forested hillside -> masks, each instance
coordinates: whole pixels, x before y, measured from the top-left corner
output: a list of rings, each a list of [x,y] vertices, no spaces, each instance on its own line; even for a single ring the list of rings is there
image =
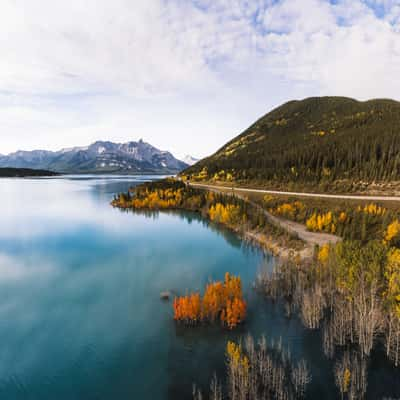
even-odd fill
[[[275,109],[263,117],[213,155],[201,161],[183,172],[193,180],[234,181],[244,183],[253,183],[261,186],[278,187],[289,184],[294,187],[319,184],[328,187],[338,187],[350,189],[355,185],[362,186],[367,183],[387,182],[400,180],[400,103],[392,100],[374,100],[363,102],[341,97],[322,97],[289,102]]]
[[[33,177],[50,176],[54,176],[59,175],[56,173],[51,171],[34,169],[18,168],[0,168],[0,177]]]

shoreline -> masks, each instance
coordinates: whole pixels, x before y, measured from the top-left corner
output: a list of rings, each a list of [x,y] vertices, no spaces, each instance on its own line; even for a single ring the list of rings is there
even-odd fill
[[[287,259],[291,257],[295,257],[304,260],[314,257],[314,250],[316,246],[322,247],[327,244],[335,244],[343,240],[341,237],[335,235],[322,232],[312,232],[308,231],[305,225],[273,215],[259,205],[245,197],[237,193],[241,190],[232,193],[227,192],[219,189],[228,189],[223,187],[211,186],[204,185],[190,184],[190,186],[203,190],[213,191],[217,193],[221,193],[238,196],[252,206],[260,210],[267,218],[270,224],[282,229],[289,234],[297,236],[298,240],[304,244],[304,248],[300,250],[280,244],[278,239],[259,231],[253,230],[249,230],[243,234],[245,237],[259,244],[264,248],[271,252],[276,256],[282,259]]]
[[[268,236],[260,232],[248,231],[244,233],[243,238],[248,241],[261,247],[261,249],[268,252],[281,261],[286,261],[292,258],[298,259],[303,261],[311,259],[314,257],[314,250],[309,244],[307,247],[306,243],[302,250],[292,248],[288,246],[283,246],[276,240],[272,236]]]
[[[173,179],[143,184],[129,189],[128,193],[120,193],[111,201],[111,205],[122,210],[127,210],[147,212],[174,211],[183,211],[196,212],[201,218],[210,223],[224,227],[230,230],[241,239],[254,244],[261,249],[282,260],[292,259],[303,260],[308,260],[314,257],[315,249],[331,243],[337,243],[341,238],[331,234],[312,232],[308,231],[305,225],[274,216],[258,204],[243,196],[237,194],[227,193],[217,187],[197,187],[172,178]]]
[[[111,202],[111,206],[120,210],[154,212],[170,211],[187,212],[193,212],[197,214],[208,222],[224,228],[228,229],[239,238],[252,244],[259,247],[263,251],[267,252],[282,261],[288,260],[290,258],[296,258],[302,260],[310,260],[314,255],[314,247],[300,239],[297,239],[303,246],[300,250],[293,247],[280,243],[279,238],[274,238],[272,234],[267,234],[259,230],[248,229],[244,230],[239,227],[228,224],[213,222],[199,210],[192,210],[185,208],[179,208],[179,207],[163,209],[157,208],[144,208],[122,207]]]

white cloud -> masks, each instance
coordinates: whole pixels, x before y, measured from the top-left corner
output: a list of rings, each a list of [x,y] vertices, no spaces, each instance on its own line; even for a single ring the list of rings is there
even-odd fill
[[[73,145],[83,145],[96,139],[129,140],[142,137],[158,146],[176,151],[180,155],[191,153],[202,156],[213,151],[272,107],[289,99],[314,95],[345,95],[358,98],[387,97],[399,98],[400,88],[400,8],[397,0],[340,0],[333,4],[327,0],[199,0],[193,1],[165,0],[130,1],[126,0],[54,1],[3,0],[0,6],[0,105],[1,153],[20,148],[48,147],[55,148]]]
[[[42,260],[29,263],[29,262],[22,263],[20,260],[15,257],[11,256],[7,254],[0,253],[0,285],[6,282],[23,280],[24,279],[35,277],[39,280],[42,275],[48,275],[51,273],[55,272],[53,266],[49,263],[47,263]]]

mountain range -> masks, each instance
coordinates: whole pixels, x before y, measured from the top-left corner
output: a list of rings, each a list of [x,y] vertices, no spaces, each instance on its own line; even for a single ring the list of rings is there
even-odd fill
[[[344,97],[313,97],[308,99],[290,101],[269,112],[211,156],[200,161],[182,173],[195,180],[212,181],[234,181],[238,183],[268,188],[313,187],[317,185],[334,190],[357,190],[361,186],[396,181],[400,181],[400,102],[388,99],[378,99],[362,101]]]
[[[123,143],[115,143],[108,141],[98,141],[86,147],[76,147],[54,151],[41,150],[25,151],[19,151],[6,155],[0,155],[0,167],[43,169],[63,173],[145,173],[164,174],[177,173],[190,165],[175,158],[170,152],[160,150],[142,140]]]

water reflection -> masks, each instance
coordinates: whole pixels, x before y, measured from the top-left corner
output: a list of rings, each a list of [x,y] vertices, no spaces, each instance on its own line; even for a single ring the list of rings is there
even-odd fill
[[[139,398],[166,399],[171,387],[179,387],[180,393],[191,393],[191,377],[187,374],[184,362],[192,351],[183,345],[172,319],[171,304],[160,302],[159,295],[164,289],[178,292],[202,287],[208,279],[221,279],[228,265],[231,272],[241,274],[248,290],[261,258],[260,253],[246,254],[242,252],[239,241],[229,233],[212,229],[196,215],[171,213],[154,215],[124,214],[109,206],[114,191],[125,190],[135,182],[128,178],[109,181],[95,177],[90,179],[6,180],[0,182],[0,205],[5,212],[2,216],[0,230],[0,392],[1,399],[82,399]],[[205,332],[199,340],[207,349],[212,343],[215,353],[223,352],[225,334],[217,331],[209,343]],[[181,349],[175,358],[171,352],[173,348]],[[204,368],[206,381],[208,363]]]
[[[191,212],[175,210],[166,210],[162,211],[154,210],[140,210],[118,209],[119,212],[126,214],[131,214],[148,218],[154,221],[158,220],[161,212],[162,215],[169,215],[180,219],[190,225],[195,222],[195,223],[200,224],[205,228],[213,231],[216,235],[221,236],[233,247],[246,249],[247,251],[251,251],[255,250],[255,246],[242,240],[229,229],[225,227],[209,221],[196,212]]]

